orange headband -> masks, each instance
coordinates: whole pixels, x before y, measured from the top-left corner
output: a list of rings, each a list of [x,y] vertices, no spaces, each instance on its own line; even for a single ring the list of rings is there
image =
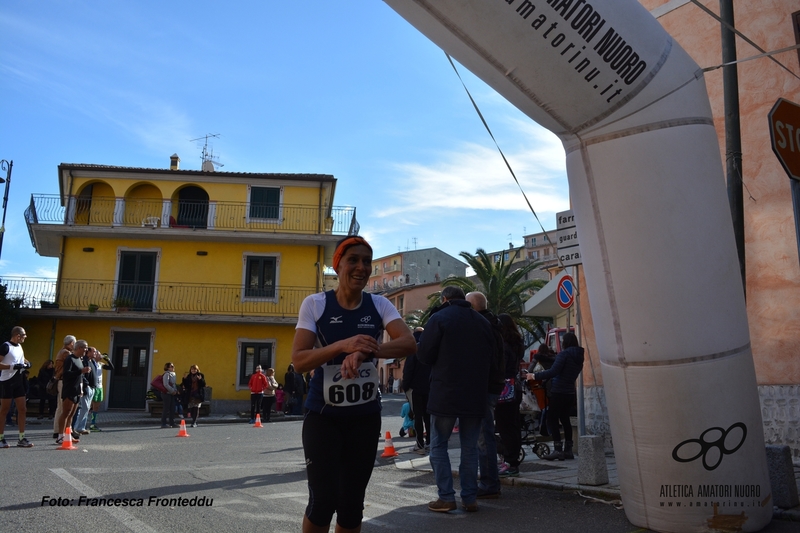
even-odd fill
[[[338,245],[333,256],[333,270],[338,271],[339,264],[348,247],[356,245],[363,245],[367,247],[372,251],[371,247],[366,240],[358,236],[353,236],[347,238]]]

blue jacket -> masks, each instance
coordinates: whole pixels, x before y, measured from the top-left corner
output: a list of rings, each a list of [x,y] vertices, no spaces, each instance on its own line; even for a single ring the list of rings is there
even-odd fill
[[[567,394],[576,394],[576,380],[582,369],[584,360],[584,349],[581,347],[570,347],[558,353],[552,366],[547,370],[533,374],[536,380],[544,380],[551,379],[550,388],[550,393]]]
[[[481,418],[485,415],[489,377],[490,360],[494,350],[494,338],[491,326],[487,320],[472,308],[466,300],[452,300],[447,302],[431,316],[421,337],[417,357],[419,361],[431,367],[431,372],[428,411],[436,416],[468,417]]]

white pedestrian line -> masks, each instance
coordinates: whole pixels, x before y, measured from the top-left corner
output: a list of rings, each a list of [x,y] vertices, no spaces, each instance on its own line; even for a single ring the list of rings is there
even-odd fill
[[[258,473],[266,471],[280,473],[298,472],[305,469],[304,463],[298,461],[288,462],[249,463],[221,464],[193,467],[192,471],[197,472],[217,470],[251,470]],[[77,473],[90,475],[138,472],[187,472],[186,466],[173,466],[153,467],[141,466],[139,467],[95,467],[71,468],[71,470]]]
[[[158,533],[155,529],[135,518],[127,512],[117,507],[111,506],[103,506],[102,509],[128,529],[135,533]],[[101,498],[102,495],[87,485],[70,474],[65,469],[59,468],[49,470],[59,477],[79,492],[89,498]]]
[[[282,493],[263,495],[258,495],[259,498],[265,500],[286,499],[303,498],[307,498],[308,494],[307,492],[288,492],[286,493]]]

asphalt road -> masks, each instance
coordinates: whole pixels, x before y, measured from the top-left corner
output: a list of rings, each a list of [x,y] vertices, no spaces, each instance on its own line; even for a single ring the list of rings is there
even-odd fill
[[[104,432],[84,437],[76,451],[57,450],[47,429],[34,427],[27,433],[36,445],[30,449],[13,448],[0,451],[0,532],[26,533],[48,531],[71,532],[299,532],[307,494],[300,435],[301,421],[272,423],[259,430],[247,424],[211,424],[189,429],[190,438],[176,438],[176,429],[160,429],[157,425],[108,427]],[[453,512],[448,514],[428,512],[426,503],[437,496],[432,474],[398,469],[391,460],[377,458],[366,501],[364,532],[399,531],[479,533],[496,532],[623,532],[644,531],[630,524],[622,511],[606,504],[589,502],[575,494],[524,487],[504,487],[501,499],[481,501],[479,513]],[[400,426],[400,399],[387,399],[384,412],[384,429],[396,433]],[[795,523],[774,521],[765,532],[797,532]],[[133,506],[96,506],[97,501],[118,499]],[[410,446],[410,439],[398,439],[397,446]]]

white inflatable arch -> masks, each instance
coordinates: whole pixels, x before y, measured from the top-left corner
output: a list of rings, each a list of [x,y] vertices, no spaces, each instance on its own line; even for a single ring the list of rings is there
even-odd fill
[[[771,521],[772,503],[757,390],[743,292],[717,139],[702,71],[636,0],[385,0],[394,10],[530,117],[559,136],[565,147],[571,200],[580,232],[587,287],[599,352],[623,503],[628,518],[634,525],[667,532],[728,530],[757,531]]]

